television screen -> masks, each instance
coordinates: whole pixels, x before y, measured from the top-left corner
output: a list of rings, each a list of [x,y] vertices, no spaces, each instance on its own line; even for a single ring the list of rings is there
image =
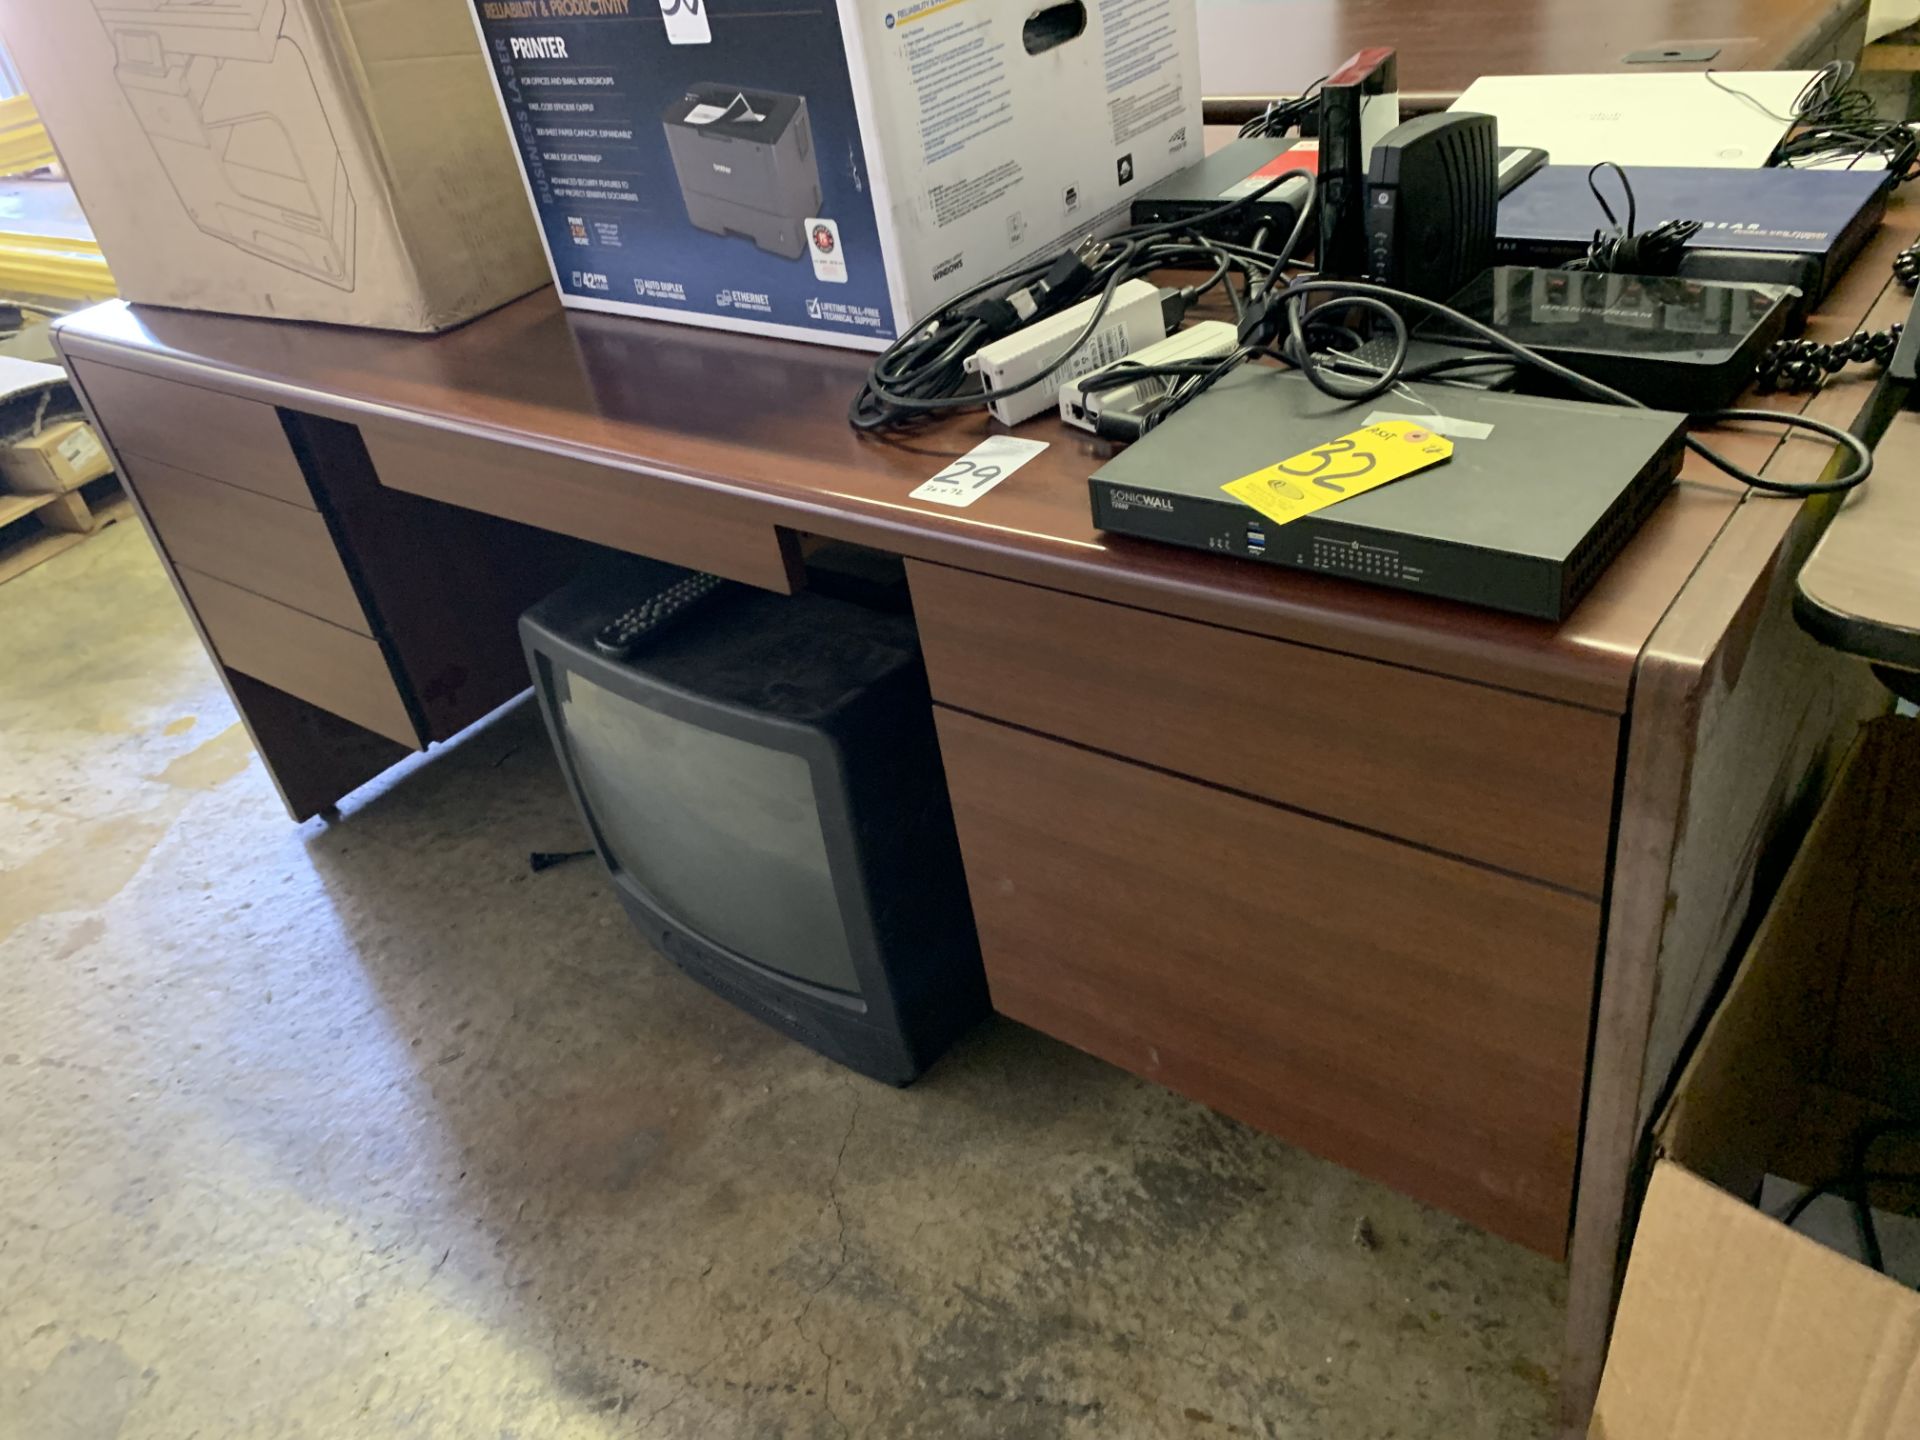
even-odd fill
[[[882,576],[851,567],[817,572],[814,556],[807,577],[842,593],[773,594],[731,584],[632,646],[598,645],[607,623],[681,583],[691,572],[635,556],[610,560],[530,610],[520,621],[531,673],[561,767],[622,905],[663,957],[745,1011],[863,1074],[906,1085],[989,1007],[938,746],[931,695],[912,617]]]
[[[843,917],[834,887],[809,761],[688,723],[624,698],[575,673],[556,675],[562,729],[586,803],[616,866],[662,910],[719,946],[797,979],[851,994],[859,989]]]

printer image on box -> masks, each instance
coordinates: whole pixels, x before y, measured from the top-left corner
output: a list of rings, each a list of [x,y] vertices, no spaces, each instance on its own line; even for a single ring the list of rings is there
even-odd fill
[[[672,159],[689,219],[701,230],[745,236],[761,249],[789,259],[800,259],[807,245],[807,221],[820,213],[822,187],[805,97],[700,83],[667,108],[662,118]]]
[[[1036,0],[842,0],[803,6],[769,6],[755,0],[469,0],[562,302],[572,308],[880,351],[946,301],[1005,271],[1124,226],[1135,195],[1193,162],[1203,147],[1197,28],[1192,0],[1097,0],[1036,10]]]

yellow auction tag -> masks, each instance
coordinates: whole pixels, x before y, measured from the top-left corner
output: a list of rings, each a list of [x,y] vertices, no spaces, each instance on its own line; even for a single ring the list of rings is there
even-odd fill
[[[1281,525],[1443,461],[1453,454],[1454,443],[1413,421],[1391,420],[1373,424],[1252,473],[1222,487],[1224,491]]]

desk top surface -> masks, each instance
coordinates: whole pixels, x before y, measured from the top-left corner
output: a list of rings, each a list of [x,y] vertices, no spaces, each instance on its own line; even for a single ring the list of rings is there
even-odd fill
[[[1671,45],[1713,45],[1720,51],[1711,62],[1631,69],[1768,69],[1789,67],[1866,10],[1866,0],[1446,0],[1199,0],[1202,88],[1210,99],[1259,98],[1298,93],[1353,52],[1368,46],[1393,44],[1398,52],[1401,88],[1407,94],[1458,95],[1479,75],[1603,73],[1623,69],[1627,53]]]
[[[788,527],[927,560],[1609,711],[1625,711],[1635,664],[1648,638],[1744,496],[1740,487],[1690,456],[1681,482],[1573,615],[1558,626],[1401,592],[1099,533],[1092,526],[1087,479],[1114,447],[1045,417],[1019,428],[1051,447],[967,510],[914,501],[908,492],[1000,426],[971,411],[905,438],[858,435],[846,423],[846,408],[870,357],[823,347],[566,311],[542,292],[441,336],[421,337],[106,303],[62,321],[58,338],[67,356],[135,368],[357,423],[418,424],[573,457],[634,473],[636,488],[670,481],[686,495]],[[1812,334],[1839,339],[1868,317],[1887,289],[1890,259],[1920,222],[1920,208],[1899,204],[1815,320]],[[1744,464],[1818,469],[1824,446],[1753,431],[1722,434],[1722,447]],[[1830,385],[1813,403],[1820,414],[1850,422],[1871,384],[1849,378]],[[1780,408],[1807,403],[1776,396],[1762,402]]]
[[[1795,609],[1805,626],[1825,643],[1875,662],[1909,670],[1920,670],[1920,413],[1904,409],[1893,418],[1876,452],[1874,480],[1846,500],[1802,569]]]

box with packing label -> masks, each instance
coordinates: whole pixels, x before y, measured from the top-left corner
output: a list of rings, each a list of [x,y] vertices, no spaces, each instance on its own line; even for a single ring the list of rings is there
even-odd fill
[[[1201,155],[1200,98],[1193,0],[842,0],[817,6],[769,7],[747,0],[472,0],[562,296],[567,305],[878,350],[947,298],[1072,240],[1119,227],[1135,194]]]
[[[133,302],[418,331],[443,329],[540,287],[546,269],[465,0],[22,0],[0,6],[0,30],[59,152],[123,297]]]
[[[0,488],[20,493],[64,493],[111,472],[111,462],[90,425],[84,419],[55,422],[0,449]]]
[[[1806,1440],[1817,1435],[1872,1440],[1920,1436],[1920,1218],[1920,721],[1889,717],[1866,726],[1655,1127],[1656,1163],[1634,1238],[1623,1296],[1589,1433],[1596,1440]]]

